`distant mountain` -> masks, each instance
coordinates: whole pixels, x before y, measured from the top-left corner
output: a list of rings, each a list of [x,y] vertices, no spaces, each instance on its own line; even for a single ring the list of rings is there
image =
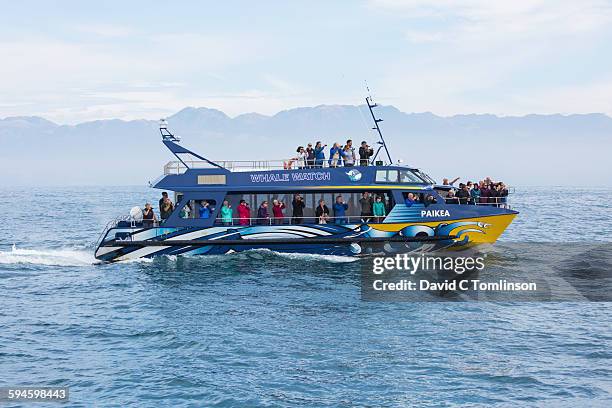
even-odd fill
[[[394,158],[423,168],[435,178],[460,176],[464,179],[488,176],[505,180],[512,184],[535,185],[611,185],[612,171],[608,156],[612,146],[612,118],[603,114],[500,116],[485,114],[457,115],[445,118],[431,113],[404,113],[392,106],[380,106],[376,111]],[[160,143],[157,120],[101,120],[72,125],[59,125],[39,117],[9,117],[0,120],[0,185],[125,184],[143,184],[159,176],[163,164],[173,158]],[[366,140],[373,144],[377,139],[367,107],[346,105],[322,105],[284,110],[272,116],[249,112],[233,118],[216,109],[188,107],[167,118],[175,134],[182,136],[184,145],[211,159],[285,159],[293,155],[297,146],[320,140],[330,145],[351,138],[357,143]]]

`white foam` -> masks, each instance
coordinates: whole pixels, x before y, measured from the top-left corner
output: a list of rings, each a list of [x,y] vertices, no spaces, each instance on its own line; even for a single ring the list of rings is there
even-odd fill
[[[91,251],[72,249],[47,249],[43,250],[31,249],[19,249],[13,244],[11,251],[0,251],[0,264],[27,264],[36,265],[59,266],[77,266],[90,265],[98,262],[94,257]]]
[[[356,257],[343,256],[335,255],[311,254],[307,253],[291,253],[279,252],[268,249],[263,248],[250,250],[247,252],[265,252],[273,254],[277,256],[293,259],[305,261],[309,260],[324,261],[335,263],[351,263],[356,261],[359,259]]]

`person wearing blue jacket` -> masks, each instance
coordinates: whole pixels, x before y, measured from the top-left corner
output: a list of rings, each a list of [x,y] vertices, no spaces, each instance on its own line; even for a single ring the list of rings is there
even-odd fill
[[[334,144],[330,150],[329,162],[329,166],[332,167],[338,167],[342,166],[342,149],[338,142],[334,143]]]
[[[336,201],[333,206],[334,213],[335,219],[337,224],[346,224],[347,222],[345,214],[346,214],[346,210],[348,210],[348,204],[345,203],[343,198],[340,194],[336,199]]]
[[[314,151],[315,157],[315,168],[322,168],[325,158],[324,150],[327,145],[322,145],[321,141],[317,141],[315,145]]]

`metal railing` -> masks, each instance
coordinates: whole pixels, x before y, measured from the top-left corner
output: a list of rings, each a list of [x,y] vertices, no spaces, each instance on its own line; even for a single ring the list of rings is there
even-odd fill
[[[278,218],[274,217],[258,218],[233,218],[224,220],[223,218],[219,217],[215,219],[215,225],[231,226],[274,225],[291,225],[314,224],[335,224],[340,225],[354,223],[358,223],[373,222],[378,223],[382,222],[387,216],[377,216],[355,216],[333,217],[329,216],[325,217],[308,216],[300,217],[286,217]]]
[[[471,198],[456,198],[458,197],[450,198],[444,198],[446,205],[465,205],[488,206],[492,206],[501,208],[512,209],[508,201],[508,196],[505,197],[491,197],[481,198],[488,200],[485,202],[480,202],[481,199],[475,200]]]
[[[256,160],[252,161],[242,160],[230,160],[212,161],[226,169],[235,172],[257,171],[280,170],[303,169],[310,169],[336,167],[344,167],[343,163],[333,162],[330,163],[327,158],[322,161],[302,161],[294,159],[288,159],[286,160]],[[177,174],[181,174],[189,168],[197,169],[208,168],[214,168],[210,163],[203,161],[185,161],[185,164],[179,161],[170,161],[164,167],[164,175]],[[354,166],[361,166],[357,162]]]

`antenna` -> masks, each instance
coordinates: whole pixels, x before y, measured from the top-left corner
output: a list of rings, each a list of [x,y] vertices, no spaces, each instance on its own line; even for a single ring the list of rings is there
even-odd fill
[[[374,113],[373,108],[379,106],[375,103],[374,103],[371,96],[365,97],[365,99],[373,120],[375,125],[372,129],[377,131],[381,140],[377,143],[380,145],[376,153],[370,163],[374,163],[381,149],[384,148],[385,151],[389,160],[389,164],[393,164],[393,161],[391,157],[378,122],[384,121],[381,119],[377,119]],[[366,88],[369,94],[370,91],[366,84]]]
[[[162,137],[162,140],[166,141],[167,140],[175,142],[180,142],[180,137],[173,134],[168,130],[168,123],[166,119],[162,117],[159,121],[159,127],[160,133]]]

